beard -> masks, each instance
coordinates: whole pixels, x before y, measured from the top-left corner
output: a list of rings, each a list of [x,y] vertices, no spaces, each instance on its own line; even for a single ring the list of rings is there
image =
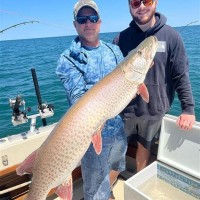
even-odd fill
[[[153,18],[155,14],[156,10],[156,7],[153,11],[152,9],[150,13],[148,16],[141,17],[137,15],[133,15],[133,18],[137,24],[142,25],[144,25],[150,22]]]

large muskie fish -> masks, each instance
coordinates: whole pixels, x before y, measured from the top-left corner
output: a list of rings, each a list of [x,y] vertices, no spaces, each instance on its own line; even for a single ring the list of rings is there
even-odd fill
[[[115,69],[96,84],[79,99],[67,112],[52,131],[41,147],[24,160],[17,169],[17,173],[21,175],[25,173],[32,173],[33,175],[32,182],[26,200],[44,200],[52,188],[54,188],[59,197],[66,200],[72,199],[72,181],[71,174],[83,156],[92,141],[98,155],[101,151],[101,128],[105,121],[114,117],[122,111],[134,97],[138,91],[148,103],[148,92],[143,82],[157,50],[157,38],[152,36],[144,40],[136,49],[131,51],[128,55]]]

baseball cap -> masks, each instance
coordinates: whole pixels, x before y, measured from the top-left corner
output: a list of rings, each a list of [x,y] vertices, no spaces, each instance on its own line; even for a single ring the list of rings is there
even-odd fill
[[[90,7],[95,10],[98,15],[99,15],[99,11],[96,3],[92,0],[79,0],[74,6],[74,10],[73,14],[74,12],[74,17],[76,17],[78,13],[82,8],[88,6],[86,7]]]

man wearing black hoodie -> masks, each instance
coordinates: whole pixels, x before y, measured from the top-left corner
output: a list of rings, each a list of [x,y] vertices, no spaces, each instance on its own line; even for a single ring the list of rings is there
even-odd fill
[[[125,130],[128,135],[132,135],[128,138],[136,138],[138,146],[136,154],[136,170],[139,171],[148,165],[151,145],[155,136],[159,134],[162,118],[169,110],[174,98],[176,92],[181,103],[182,113],[178,118],[177,125],[184,130],[190,130],[195,122],[194,107],[194,103],[189,76],[189,66],[185,48],[184,47],[181,37],[175,30],[166,24],[166,18],[161,14],[156,12],[156,7],[159,0],[129,0],[129,8],[133,19],[128,28],[123,31],[114,39],[114,43],[118,44],[124,56],[125,56],[148,36],[155,35],[159,42],[158,50],[154,59],[154,63],[152,67],[149,71],[145,80],[146,85],[150,96],[149,103],[144,102],[140,96],[136,96],[124,110],[122,114],[125,120]]]

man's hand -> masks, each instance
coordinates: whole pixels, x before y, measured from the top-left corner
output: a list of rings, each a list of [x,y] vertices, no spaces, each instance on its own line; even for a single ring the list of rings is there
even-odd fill
[[[183,114],[181,114],[178,118],[176,123],[180,128],[184,130],[188,130],[192,129],[193,125],[195,121],[195,115]]]

